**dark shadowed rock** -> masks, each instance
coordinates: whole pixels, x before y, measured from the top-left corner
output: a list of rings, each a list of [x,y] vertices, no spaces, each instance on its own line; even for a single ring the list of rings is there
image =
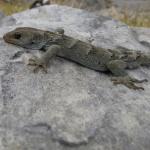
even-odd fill
[[[50,5],[51,4],[49,0],[35,0],[32,4],[31,2],[30,9],[43,6],[46,5]]]
[[[137,91],[131,90],[121,85],[115,87],[110,80],[111,75],[107,75],[103,73],[99,73],[80,66],[76,64],[60,58],[55,58],[51,63],[47,74],[39,73],[34,75],[24,64],[18,63],[10,63],[10,58],[17,52],[24,49],[5,43],[2,39],[3,34],[17,27],[24,26],[33,27],[48,30],[53,30],[59,27],[63,27],[68,35],[86,41],[91,41],[96,46],[114,49],[120,47],[122,48],[145,51],[150,51],[150,40],[148,34],[150,34],[150,30],[132,29],[120,22],[106,17],[97,16],[86,11],[71,8],[63,6],[52,5],[19,13],[11,16],[12,22],[6,17],[5,23],[1,24],[0,33],[0,123],[0,149],[3,150],[66,150],[129,150],[149,150],[150,144],[150,93],[150,81],[144,84],[145,91]],[[128,72],[138,78],[146,78],[150,80],[150,71],[146,68],[140,68],[140,69]]]

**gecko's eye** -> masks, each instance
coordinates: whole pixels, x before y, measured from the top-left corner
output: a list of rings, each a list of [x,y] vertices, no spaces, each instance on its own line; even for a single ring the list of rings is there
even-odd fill
[[[36,42],[35,41],[31,41],[31,44],[36,44]]]
[[[20,39],[21,38],[21,34],[19,33],[15,33],[14,36],[15,39]]]

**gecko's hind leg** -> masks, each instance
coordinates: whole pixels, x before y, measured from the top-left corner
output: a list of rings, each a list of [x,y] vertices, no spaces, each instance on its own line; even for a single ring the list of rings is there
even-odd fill
[[[132,79],[129,79],[133,82],[138,83],[148,82],[148,80],[146,79],[139,80],[139,79],[129,77]]]
[[[115,85],[122,84],[131,89],[137,90],[141,90],[139,89],[144,90],[144,88],[136,85],[135,83],[141,83],[147,81],[145,80],[140,80],[132,78],[128,76],[124,76],[126,77],[113,77],[111,80],[111,82],[112,80]]]
[[[120,60],[114,60],[110,62],[109,62],[107,66],[108,68],[116,77],[113,77],[111,80],[115,85],[120,84],[122,84],[131,89],[137,90],[141,89],[144,90],[144,88],[136,85],[135,83],[140,83],[148,81],[145,78],[144,80],[140,80],[130,77],[125,70],[127,68],[127,64],[124,61]]]

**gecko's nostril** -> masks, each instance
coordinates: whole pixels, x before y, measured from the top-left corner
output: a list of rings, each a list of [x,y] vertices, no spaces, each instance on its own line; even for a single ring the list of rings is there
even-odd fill
[[[4,41],[6,38],[6,33],[3,37]]]
[[[4,40],[7,41],[8,41],[7,35],[6,33],[3,37]]]

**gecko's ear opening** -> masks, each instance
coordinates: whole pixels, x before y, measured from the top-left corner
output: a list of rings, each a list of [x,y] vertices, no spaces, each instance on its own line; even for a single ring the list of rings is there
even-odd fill
[[[57,28],[55,32],[59,34],[62,34],[63,35],[65,31],[63,31],[65,30],[61,28]]]

